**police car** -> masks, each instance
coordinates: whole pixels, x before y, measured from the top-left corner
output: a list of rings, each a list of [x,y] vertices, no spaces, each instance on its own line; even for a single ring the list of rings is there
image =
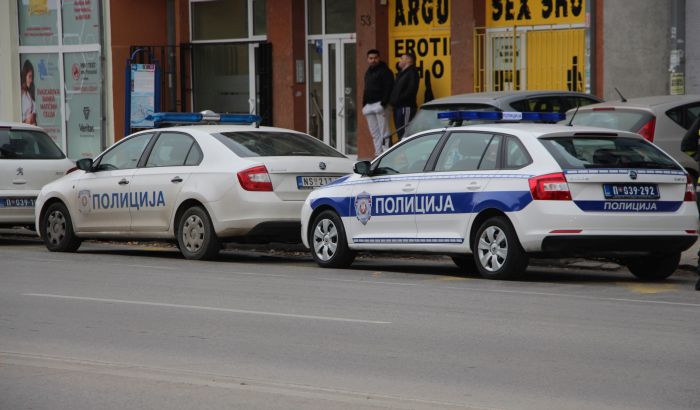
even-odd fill
[[[693,184],[684,169],[672,158],[637,134],[589,127],[531,123],[489,123],[432,130],[418,134],[398,144],[372,162],[357,162],[353,173],[310,194],[302,209],[302,238],[317,263],[324,267],[345,267],[351,264],[357,250],[425,252],[451,255],[456,264],[466,270],[478,271],[484,278],[503,279],[516,278],[526,270],[530,257],[595,256],[608,257],[626,265],[635,276],[648,280],[660,280],[669,277],[677,268],[681,253],[697,240],[698,220]],[[538,119],[552,114],[451,112],[439,114],[446,119]]]
[[[37,197],[35,221],[48,249],[52,251],[76,251],[84,238],[145,239],[175,239],[183,255],[191,260],[215,257],[222,241],[254,242],[299,242],[300,208],[310,191],[352,171],[352,161],[335,150],[309,135],[285,129],[256,126],[259,117],[206,113],[160,113],[153,116],[156,123],[179,122],[189,123],[218,122],[214,125],[189,125],[155,129],[138,132],[123,139],[94,159],[82,159],[77,162],[79,170],[45,186]]]
[[[33,229],[34,225],[34,210],[36,198],[42,186],[61,177],[76,168],[74,162],[67,158],[61,150],[44,130],[38,127],[28,124],[9,122],[0,122],[0,227],[9,227],[24,226]]]

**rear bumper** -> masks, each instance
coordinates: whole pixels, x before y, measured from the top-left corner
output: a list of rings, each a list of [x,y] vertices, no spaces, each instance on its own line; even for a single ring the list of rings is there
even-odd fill
[[[665,254],[682,252],[690,248],[698,239],[696,235],[641,236],[619,235],[571,235],[563,236],[546,236],[542,243],[542,252],[558,256],[618,256],[648,254]]]
[[[243,236],[231,236],[221,239],[224,241],[243,243],[269,243],[273,242],[286,243],[301,243],[301,237],[299,233],[301,228],[301,223],[297,221],[269,221],[257,224]]]

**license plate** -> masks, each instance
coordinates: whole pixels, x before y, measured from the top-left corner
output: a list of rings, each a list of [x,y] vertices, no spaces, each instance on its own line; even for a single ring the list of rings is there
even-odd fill
[[[333,176],[297,176],[297,185],[298,189],[312,189],[320,187],[336,180],[339,177]]]
[[[606,199],[659,199],[660,197],[658,187],[656,184],[604,184],[603,187],[604,195]]]
[[[35,206],[36,198],[0,198],[0,207],[5,208],[30,208]]]

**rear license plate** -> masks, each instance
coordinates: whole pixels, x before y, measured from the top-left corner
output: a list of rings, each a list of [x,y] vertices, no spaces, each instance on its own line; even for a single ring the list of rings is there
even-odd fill
[[[35,206],[36,198],[0,198],[0,208],[30,208]]]
[[[603,187],[604,195],[606,199],[659,199],[660,197],[658,187],[656,184],[604,184]]]
[[[336,180],[339,177],[333,176],[297,176],[297,185],[298,189],[312,189],[320,187]]]

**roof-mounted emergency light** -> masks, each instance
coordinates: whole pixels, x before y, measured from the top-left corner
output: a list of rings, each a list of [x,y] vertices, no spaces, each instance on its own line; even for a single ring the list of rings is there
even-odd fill
[[[463,121],[472,121],[476,120],[485,121],[521,121],[544,122],[556,122],[565,119],[565,114],[556,112],[512,112],[490,111],[450,111],[448,112],[438,112],[438,119],[445,120],[452,122]]]
[[[145,118],[149,121],[153,121],[156,127],[166,123],[171,124],[202,124],[211,123],[234,124],[240,124],[247,125],[254,124],[258,126],[262,119],[260,116],[251,114],[219,114],[209,110],[198,112],[162,112],[151,114]]]

